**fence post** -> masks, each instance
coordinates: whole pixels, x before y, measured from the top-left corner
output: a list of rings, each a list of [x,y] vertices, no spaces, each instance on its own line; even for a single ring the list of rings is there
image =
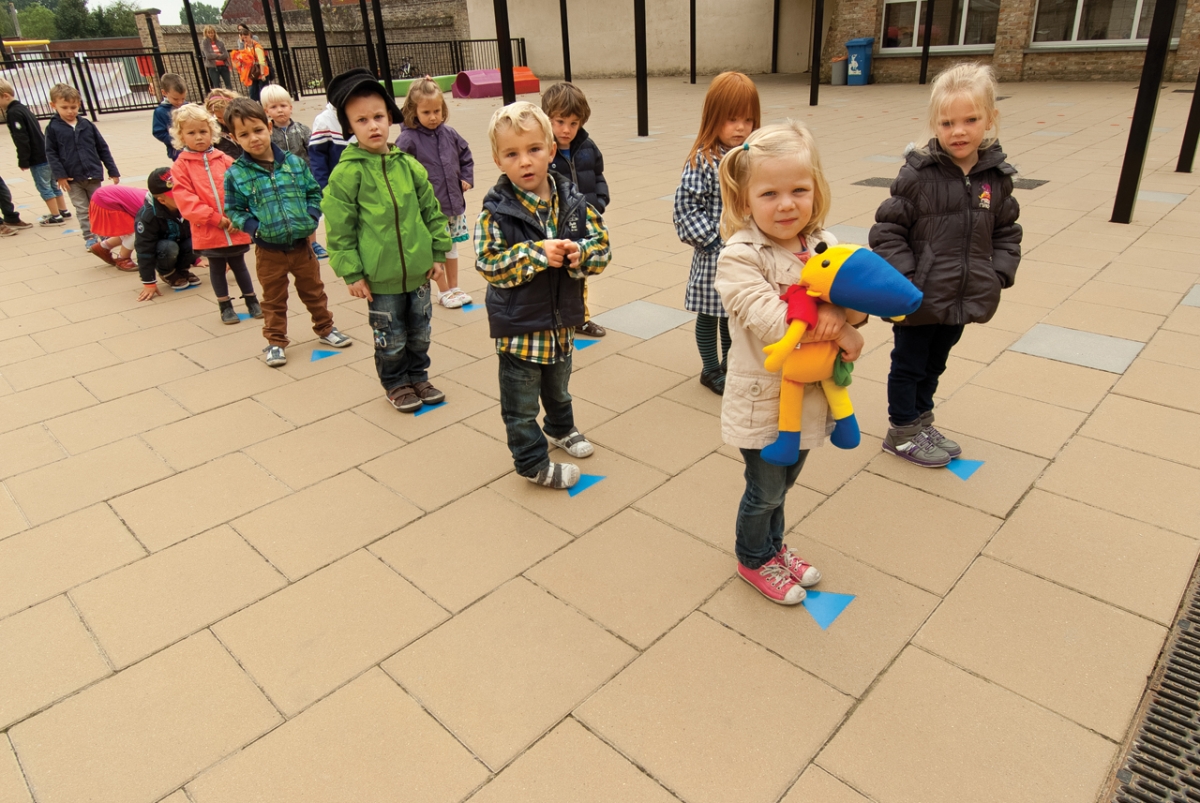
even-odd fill
[[[148,14],[145,16],[156,70],[159,78],[166,72],[163,61],[157,36],[154,25],[155,18]]]
[[[203,57],[196,28],[190,0],[183,0],[183,4],[187,22],[191,36],[195,54],[200,65],[204,63]],[[207,70],[203,70],[203,80],[197,84],[206,92],[212,88],[208,82]]]
[[[94,93],[94,87],[89,87],[91,80],[90,71],[85,75],[85,62],[81,61],[80,55],[73,56],[69,65],[72,75],[72,79],[82,86],[85,100],[94,118],[98,118],[100,114],[99,104],[93,99]],[[79,75],[76,77],[76,68],[78,68]],[[83,57],[86,61],[86,53]]]
[[[205,87],[207,84],[201,81],[201,73],[207,73],[198,65],[203,62],[198,62],[196,58],[191,54],[187,54],[191,61],[193,69],[193,74],[198,86]]]
[[[689,39],[690,61],[690,79],[689,83],[693,85],[696,83],[697,63],[696,56],[696,0],[689,0]]]
[[[381,6],[381,0],[372,0],[372,6],[376,30],[376,37],[378,41],[380,70],[388,93],[395,97],[395,90],[390,62],[390,58]]]
[[[268,0],[260,0],[260,4],[263,11],[271,49],[271,57],[268,61],[273,62],[273,71],[277,82],[281,81],[285,89],[287,88],[287,78],[280,66],[280,52],[279,43],[277,39],[272,10]]]
[[[564,75],[564,80],[568,82],[572,80],[570,48],[567,0],[559,0],[562,43]]]
[[[1200,75],[1198,75],[1196,87],[1194,91],[1186,124],[1179,158],[1177,163],[1176,172],[1191,173],[1198,142],[1200,138]]]
[[[637,106],[637,128],[639,137],[649,136],[648,102],[647,47],[646,16],[646,9],[645,0],[634,0],[635,70],[636,74]]]
[[[919,85],[925,85],[927,81],[928,63],[931,44],[933,23],[934,7],[934,0],[923,0],[926,4],[925,11],[924,34],[922,42],[922,50],[919,77]]]
[[[452,70],[455,75],[462,71],[462,44],[460,40],[454,40],[452,43]]]
[[[366,48],[368,61],[370,72],[374,75],[379,76],[379,69],[377,60],[373,45],[366,0],[359,0],[359,6],[363,29],[363,40]]]
[[[314,36],[322,73],[323,84],[327,91],[333,76],[327,45],[320,4],[320,0],[309,0],[310,14],[314,30]]]
[[[810,81],[810,106],[818,106],[820,78],[823,59],[822,54],[822,42],[824,6],[823,0],[815,0],[814,9],[812,39],[813,46]]]
[[[294,99],[299,99],[300,95],[298,78],[296,74],[291,68],[290,48],[287,35],[284,17],[281,9],[279,0],[274,0],[274,8],[278,19],[282,50],[276,61],[282,65],[281,72],[287,80],[285,85],[291,92]]]
[[[515,102],[516,97],[513,70],[513,63],[512,42],[508,14],[507,0],[493,0],[496,32],[496,41],[503,98],[506,105]]]

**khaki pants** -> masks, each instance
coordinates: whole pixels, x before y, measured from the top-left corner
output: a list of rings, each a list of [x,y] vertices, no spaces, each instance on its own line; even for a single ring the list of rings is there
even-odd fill
[[[263,333],[269,345],[287,346],[288,274],[292,275],[297,293],[309,312],[313,323],[313,331],[319,336],[326,336],[333,328],[333,317],[328,308],[328,301],[320,275],[319,262],[307,242],[289,251],[278,251],[256,246],[256,269],[262,289],[261,305],[264,315]]]

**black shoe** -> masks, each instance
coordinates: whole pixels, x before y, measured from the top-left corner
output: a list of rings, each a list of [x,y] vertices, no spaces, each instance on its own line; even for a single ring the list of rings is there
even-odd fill
[[[712,371],[704,370],[700,376],[700,383],[718,395],[723,395],[725,384],[725,373],[718,369]]]
[[[72,218],[72,213],[67,210],[63,210],[59,212],[59,216],[63,218],[64,220]]]
[[[263,312],[256,296],[243,296],[247,309],[248,313],[252,318],[257,319],[263,318]]]
[[[219,301],[220,314],[222,323],[228,325],[238,324],[240,319],[235,311],[231,300]]]

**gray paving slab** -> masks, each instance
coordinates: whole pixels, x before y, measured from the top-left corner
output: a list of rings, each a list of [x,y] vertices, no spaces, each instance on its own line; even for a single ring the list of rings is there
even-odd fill
[[[694,314],[669,307],[641,300],[637,300],[597,315],[593,319],[599,324],[610,329],[644,339],[651,339],[683,324],[694,318]]]
[[[1177,204],[1183,202],[1188,196],[1184,194],[1155,191],[1139,191],[1137,197],[1137,201]]]
[[[828,230],[836,237],[839,243],[867,245],[868,241],[869,229],[865,227],[837,224],[839,225],[830,226]]]
[[[1123,373],[1145,345],[1140,342],[1045,324],[1037,324],[1008,349],[1009,350],[1119,374]]]
[[[1189,306],[1200,307],[1200,285],[1194,285],[1181,302],[1181,304]]]

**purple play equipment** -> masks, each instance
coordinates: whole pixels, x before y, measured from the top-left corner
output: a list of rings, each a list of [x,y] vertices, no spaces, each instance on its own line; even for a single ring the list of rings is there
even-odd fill
[[[453,98],[487,98],[500,96],[502,92],[501,78],[499,69],[489,69],[487,70],[472,70],[460,72],[454,82],[452,92]],[[514,67],[514,79],[517,94],[540,93],[540,81],[528,67]]]

